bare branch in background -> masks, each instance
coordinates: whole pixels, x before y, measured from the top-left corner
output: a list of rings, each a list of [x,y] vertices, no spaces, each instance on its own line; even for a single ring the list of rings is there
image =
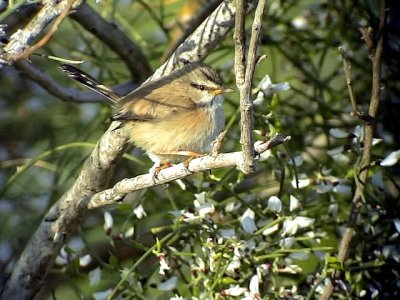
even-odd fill
[[[50,94],[64,101],[78,103],[104,103],[108,102],[105,98],[94,92],[86,91],[82,91],[78,89],[65,87],[59,84],[49,75],[45,72],[26,60],[19,60],[14,63],[14,67],[23,73],[23,75],[39,85],[44,89]],[[125,94],[131,91],[136,88],[132,82],[128,82],[118,86],[113,89],[121,94]]]
[[[88,31],[97,37],[120,56],[120,57],[125,63],[131,74],[133,80],[139,83],[143,82],[146,79],[153,73],[147,59],[140,48],[130,39],[114,24],[107,22],[94,10],[88,4],[83,4],[78,7],[76,11],[70,15],[71,17]]]

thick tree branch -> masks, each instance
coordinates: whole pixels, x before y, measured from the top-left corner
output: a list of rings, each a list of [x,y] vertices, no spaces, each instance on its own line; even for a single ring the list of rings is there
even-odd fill
[[[75,230],[82,220],[88,213],[88,208],[83,205],[82,199],[104,189],[107,185],[113,173],[116,164],[120,159],[125,149],[128,139],[120,130],[115,129],[119,126],[118,122],[113,122],[110,127],[98,142],[94,150],[86,161],[77,179],[71,188],[54,204],[41,223],[29,242],[15,266],[14,270],[2,293],[2,299],[32,299],[39,290],[47,273],[60,249]],[[235,6],[228,0],[222,3],[177,50],[167,62],[155,72],[152,78],[158,78],[162,74],[171,72],[178,64],[180,59],[195,61],[204,59],[211,50],[217,46],[234,24]]]
[[[204,60],[207,55],[220,43],[220,38],[222,38],[233,28],[235,19],[236,9],[235,4],[231,1],[225,0],[215,10],[176,50],[166,62],[160,67],[158,69],[150,79],[154,79],[164,74],[167,74],[178,67],[183,63],[188,62],[195,62]],[[247,14],[249,12],[254,8],[253,1],[246,1],[245,10]],[[201,47],[199,47],[199,43],[201,43]]]
[[[199,10],[197,15],[186,24],[183,27],[184,27],[180,34],[176,39],[172,38],[172,43],[168,45],[167,49],[165,50],[161,60],[163,62],[168,58],[169,58],[179,45],[181,45],[188,36],[212,13],[220,4],[223,0],[214,0],[209,2],[203,7]],[[179,24],[181,22],[178,20]],[[180,24],[179,27],[182,27]],[[171,36],[174,37],[174,34]]]

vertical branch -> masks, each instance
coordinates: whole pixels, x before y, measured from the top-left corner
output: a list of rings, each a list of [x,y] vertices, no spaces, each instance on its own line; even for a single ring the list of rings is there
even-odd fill
[[[348,255],[350,249],[352,238],[355,233],[354,227],[360,211],[361,203],[361,199],[365,198],[364,193],[366,184],[368,177],[368,172],[371,160],[371,155],[373,135],[375,122],[369,122],[364,124],[364,147],[361,161],[358,168],[359,172],[356,179],[356,189],[352,201],[352,208],[349,217],[348,224],[340,243],[337,258],[339,262],[344,262]],[[369,110],[369,116],[372,120],[376,119],[379,104],[381,81],[381,70],[384,36],[384,27],[386,19],[386,0],[381,0],[380,13],[380,21],[378,39],[372,58],[372,86]],[[323,294],[321,296],[320,300],[327,300],[331,297],[334,287],[331,280],[325,287]],[[336,271],[333,275],[333,279],[337,279],[341,276],[341,271]]]
[[[357,109],[355,96],[352,83],[351,72],[351,65],[346,56],[345,50],[343,46],[340,46],[338,49],[341,54],[343,62],[344,74],[345,74],[346,82],[348,89],[349,94],[352,107],[352,115],[358,114],[357,113]]]
[[[252,82],[256,61],[256,53],[265,6],[266,1],[264,0],[258,2],[254,18],[247,57],[247,62],[246,60],[245,49],[246,37],[245,39],[244,0],[236,0],[236,6],[237,10],[235,18],[235,30],[234,34],[235,46],[235,67],[236,83],[239,90],[240,96],[241,126],[241,138],[240,142],[242,146],[243,154],[243,163],[241,170],[246,174],[254,172],[254,160],[253,133],[252,135],[254,118],[253,113],[253,105],[251,95],[251,90]]]
[[[236,83],[239,89],[243,86],[245,79],[245,42],[246,44],[245,36],[245,23],[244,0],[236,0],[236,5],[235,26],[234,31],[235,53],[235,69]]]

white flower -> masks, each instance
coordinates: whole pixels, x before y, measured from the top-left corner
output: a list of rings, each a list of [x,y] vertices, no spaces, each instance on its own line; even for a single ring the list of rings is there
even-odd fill
[[[84,255],[84,256],[79,258],[79,266],[81,267],[85,267],[89,265],[92,260],[90,255],[88,254]]]
[[[255,215],[254,211],[249,208],[248,208],[242,216],[240,220],[243,230],[248,233],[254,233],[257,229],[254,219],[255,219]]]
[[[282,235],[285,236],[291,236],[296,234],[298,229],[301,228],[306,228],[314,224],[315,220],[316,219],[305,217],[299,216],[292,219],[288,219],[284,221],[283,226],[283,231]]]
[[[357,125],[354,130],[353,133],[356,137],[356,140],[352,142],[356,142],[361,141],[364,139],[364,130],[362,126],[358,125]]]
[[[187,212],[183,212],[182,217],[183,221],[187,222],[188,223],[198,223],[200,222],[202,218],[200,216],[196,216],[195,214],[185,211]]]
[[[284,221],[283,226],[283,231],[282,236],[288,236],[295,235],[297,232],[299,225],[298,227],[298,223],[291,219],[288,219]]]
[[[61,266],[68,264],[69,260],[69,255],[66,251],[65,246],[61,248],[59,255],[58,254],[55,260],[55,264]]]
[[[309,186],[311,184],[311,180],[308,178],[301,179],[299,178],[296,182],[296,178],[294,178],[291,183],[293,188],[303,188]]]
[[[236,286],[231,285],[228,289],[225,289],[221,291],[221,295],[226,296],[239,296],[244,294],[245,293],[247,289],[239,286],[240,285],[234,285]]]
[[[222,237],[226,239],[234,238],[236,235],[235,230],[232,228],[228,228],[226,229],[220,229],[219,232]]]
[[[250,299],[261,299],[259,291],[259,278],[257,275],[253,275],[250,281],[249,286],[249,293],[248,297],[250,297]]]
[[[294,222],[296,222],[300,228],[305,228],[310,226],[314,224],[315,220],[316,219],[312,218],[299,216],[297,217],[295,217]]]
[[[276,224],[272,226],[265,229],[262,233],[263,235],[268,236],[279,230],[279,224]]]
[[[329,130],[329,134],[334,137],[339,139],[346,138],[350,135],[348,133],[336,128],[332,128]]]
[[[147,216],[147,215],[142,205],[141,204],[137,206],[133,211],[134,215],[135,214],[138,219],[142,219],[143,217]]]
[[[111,214],[107,211],[105,211],[104,214],[104,226],[103,226],[106,233],[110,233],[112,229],[113,225],[113,218]]]
[[[289,238],[284,238],[280,240],[279,245],[283,248],[288,249],[292,248],[293,244],[294,246],[295,238],[293,237],[287,237]]]
[[[161,291],[168,291],[173,290],[176,286],[178,278],[177,276],[174,276],[163,282],[158,285],[157,289]]]
[[[159,274],[164,275],[165,275],[165,271],[170,269],[170,266],[169,266],[167,261],[165,257],[165,255],[161,254],[159,254],[158,257],[160,263],[160,267]]]
[[[183,297],[177,294],[174,295],[174,296],[169,299],[171,300],[185,300]]]
[[[296,196],[290,195],[290,206],[289,211],[291,212],[299,208],[300,206],[300,201],[295,197]]]
[[[241,202],[237,201],[232,201],[228,203],[225,207],[225,212],[230,213],[237,210],[237,209],[241,207]]]
[[[394,220],[393,218],[393,222],[397,231],[400,233],[400,220],[399,218],[395,218]]]
[[[227,273],[230,274],[234,274],[236,269],[239,269],[241,265],[241,258],[242,256],[240,252],[239,246],[238,246],[234,248],[234,254],[231,261],[230,262],[227,267]]]
[[[256,99],[254,99],[253,104],[257,106],[261,105],[264,100],[264,96],[268,97],[280,91],[285,91],[291,88],[288,82],[273,84],[272,83],[270,78],[267,74],[260,82],[258,86],[260,90],[257,94]]]
[[[282,208],[282,204],[281,200],[277,197],[276,196],[272,196],[268,199],[268,203],[267,207],[272,211],[277,213],[281,212]]]
[[[132,226],[128,228],[124,233],[124,238],[129,238],[133,237],[134,233],[134,227]]]
[[[196,209],[198,213],[201,218],[205,218],[206,216],[214,213],[215,211],[215,207],[213,203],[209,202],[207,203],[206,203],[201,206],[196,208]]]
[[[195,207],[199,207],[200,206],[206,202],[206,192],[203,191],[203,192],[195,194],[194,193],[195,198],[194,203]]]
[[[201,218],[205,218],[207,215],[212,214],[215,212],[215,207],[213,203],[211,202],[207,202],[206,199],[206,193],[204,192],[200,193],[195,195],[194,205],[200,217]]]
[[[308,27],[309,23],[306,17],[304,16],[298,16],[294,18],[293,18],[291,22],[292,26],[296,28],[297,29],[304,29]]]
[[[397,164],[400,158],[400,150],[399,150],[392,152],[385,158],[380,162],[380,166],[389,167],[394,165]]]
[[[99,283],[101,278],[101,271],[100,267],[98,267],[92,270],[88,273],[89,281],[90,286],[91,286],[95,285]]]

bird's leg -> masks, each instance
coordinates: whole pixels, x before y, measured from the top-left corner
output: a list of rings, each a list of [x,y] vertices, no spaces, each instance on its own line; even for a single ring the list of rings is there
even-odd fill
[[[200,157],[206,155],[204,154],[203,154],[188,150],[178,150],[176,151],[171,151],[160,153],[157,154],[162,155],[170,155],[183,156],[187,156],[191,158],[192,159]]]
[[[149,158],[154,162],[154,165],[150,168],[149,173],[153,175],[153,177],[157,179],[157,177],[160,171],[167,168],[172,166],[172,163],[168,161],[162,161],[156,154],[152,153],[148,153]]]
[[[187,150],[178,150],[176,151],[171,151],[163,153],[159,153],[157,154],[164,155],[172,155],[181,156],[185,156],[189,157],[187,159],[183,161],[184,166],[187,168],[188,168],[188,164],[189,164],[191,160],[204,156],[206,154],[198,153],[193,151]]]

